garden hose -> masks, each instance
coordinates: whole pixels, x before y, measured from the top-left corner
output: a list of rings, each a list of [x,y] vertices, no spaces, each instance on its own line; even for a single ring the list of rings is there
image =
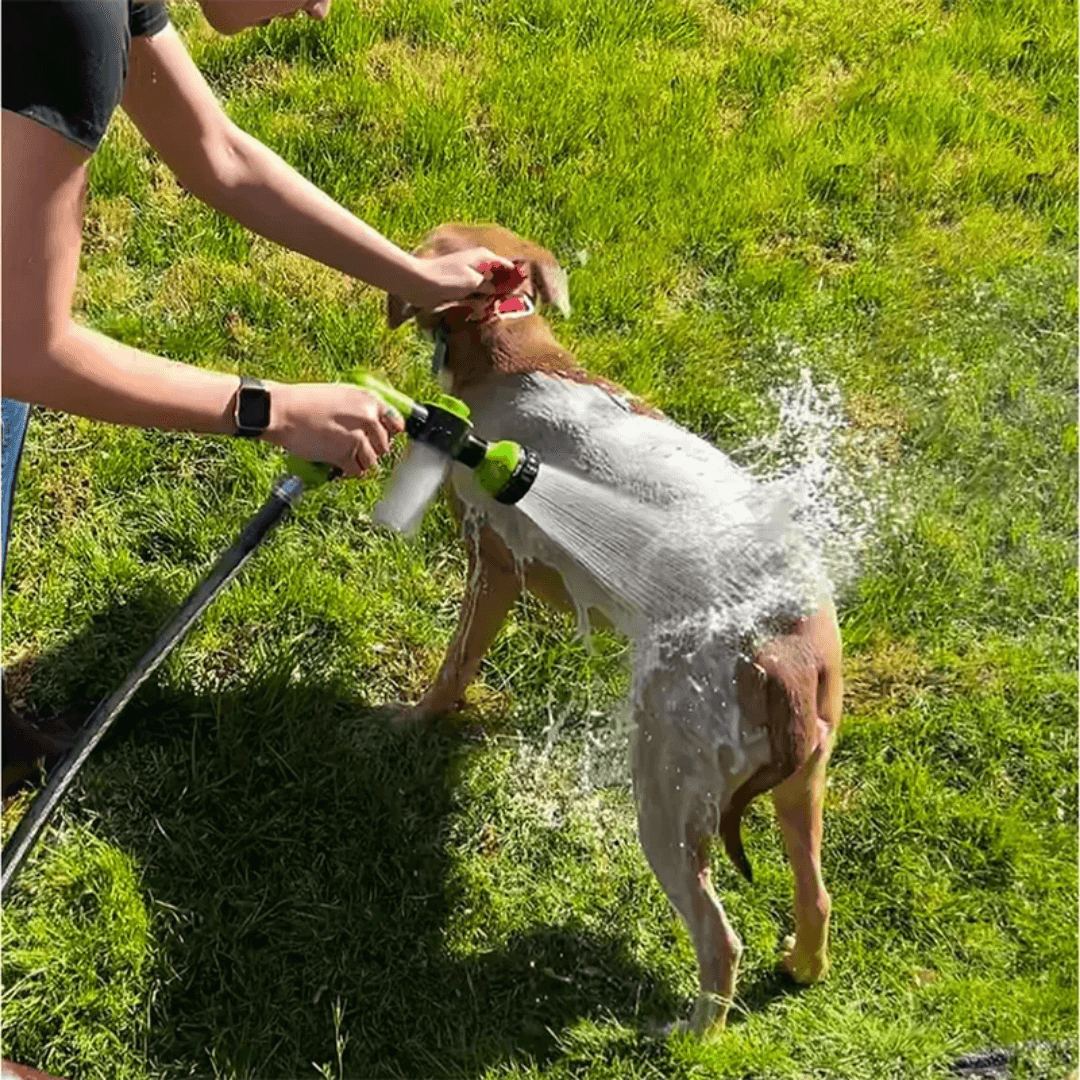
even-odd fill
[[[73,746],[48,777],[46,783],[17,825],[10,839],[3,847],[0,875],[0,895],[5,895],[47,823],[88,758],[124,707],[142,684],[167,656],[213,599],[233,578],[270,532],[296,504],[305,489],[319,483],[317,475],[310,475],[307,480],[295,475],[286,475],[276,482],[269,498],[243,528],[235,544],[224,552],[115,692],[96,707],[83,725]]]
[[[297,502],[305,490],[319,486],[335,474],[329,466],[287,456],[288,474],[277,481],[268,500],[243,528],[237,542],[224,552],[115,692],[96,707],[82,727],[73,747],[55,768],[3,848],[0,875],[0,896],[6,893],[49,820],[90,755],[133,695],[176,645],[219,592],[233,579],[244,563]],[[419,404],[369,372],[358,371],[349,379],[378,397],[389,408],[397,409],[405,418],[406,431],[412,439],[473,470],[482,489],[502,503],[514,504],[529,490],[540,467],[536,453],[511,441],[488,443],[474,435],[466,404],[446,395],[429,404]]]

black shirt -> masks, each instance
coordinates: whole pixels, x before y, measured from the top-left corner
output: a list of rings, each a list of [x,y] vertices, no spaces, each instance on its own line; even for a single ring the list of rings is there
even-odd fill
[[[93,152],[103,138],[112,114],[122,97],[127,74],[131,37],[159,33],[169,22],[164,0],[2,0],[2,108],[37,121]]]

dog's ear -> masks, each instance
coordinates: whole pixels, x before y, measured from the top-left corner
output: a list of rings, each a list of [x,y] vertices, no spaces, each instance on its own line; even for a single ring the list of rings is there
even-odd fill
[[[387,318],[390,329],[395,329],[411,318],[416,314],[416,308],[399,297],[393,294],[388,294],[387,305]]]
[[[569,317],[571,313],[567,275],[554,258],[545,252],[543,256],[530,259],[533,279],[536,283],[539,298],[545,303],[555,305],[564,317]]]

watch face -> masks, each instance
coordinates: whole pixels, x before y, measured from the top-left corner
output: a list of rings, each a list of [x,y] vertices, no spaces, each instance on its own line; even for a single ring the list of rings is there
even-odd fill
[[[268,390],[262,387],[242,387],[239,393],[236,416],[238,427],[243,431],[252,431],[260,433],[269,426],[270,418],[270,396]]]

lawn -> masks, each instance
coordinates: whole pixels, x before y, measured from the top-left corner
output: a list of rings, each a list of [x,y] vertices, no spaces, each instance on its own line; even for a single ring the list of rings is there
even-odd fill
[[[172,4],[172,18],[233,118],[361,217],[407,247],[442,220],[496,220],[550,247],[568,270],[574,314],[551,325],[590,370],[616,380],[737,457],[797,458],[807,428],[822,431],[839,548],[859,554],[838,598],[846,649],[846,714],[827,793],[824,871],[833,899],[833,972],[823,985],[798,991],[777,974],[778,943],[791,929],[791,881],[768,799],[754,804],[743,829],[755,884],[717,858],[717,886],[747,950],[728,1032],[714,1045],[656,1030],[687,1010],[697,982],[691,944],[638,850],[625,756],[626,642],[598,633],[587,648],[569,620],[525,598],[502,631],[462,714],[423,731],[393,726],[391,705],[422,693],[452,632],[463,587],[465,555],[445,506],[435,505],[412,543],[374,529],[368,518],[387,474],[313,491],[127,708],[24,870],[3,911],[2,1054],[74,1080],[357,1078],[947,1078],[961,1056],[1010,1047],[1012,1078],[1064,1078],[1077,1062],[1077,6],[1061,0],[586,0],[337,0],[326,24],[290,20],[228,40],[214,35],[192,3]],[[283,461],[270,446],[117,428],[38,411],[28,437],[4,588],[3,655],[16,701],[41,711],[94,704],[116,686],[167,617],[266,497]],[[210,368],[288,379],[334,379],[355,365],[374,366],[421,398],[433,392],[426,346],[410,328],[388,331],[380,294],[257,239],[191,199],[119,113],[93,162],[78,302],[79,319],[130,344]],[[798,431],[782,407],[802,387],[814,390]],[[27,799],[3,811],[6,837]]]

